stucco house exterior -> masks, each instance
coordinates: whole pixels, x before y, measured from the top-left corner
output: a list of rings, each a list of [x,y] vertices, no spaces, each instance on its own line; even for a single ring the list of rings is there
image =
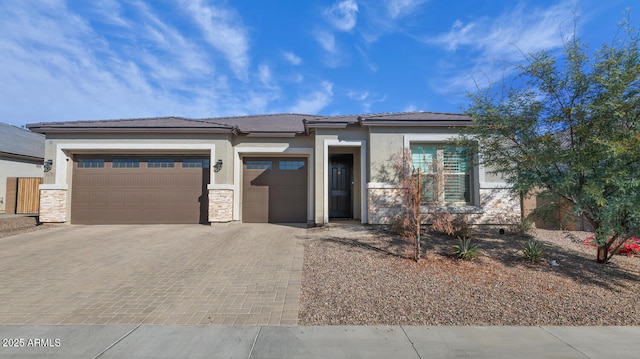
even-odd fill
[[[4,213],[7,205],[7,178],[30,177],[42,177],[44,172],[43,166],[44,144],[44,136],[9,124],[0,123],[0,213]]]
[[[336,218],[349,218],[372,224],[388,223],[398,207],[398,185],[389,180],[389,160],[406,148],[417,154],[415,162],[438,159],[448,161],[453,180],[446,183],[440,203],[454,211],[470,213],[476,223],[501,224],[520,215],[520,198],[510,193],[500,178],[479,166],[468,165],[444,144],[462,127],[471,124],[471,118],[460,114],[421,112],[364,115],[328,116],[285,114],[199,119],[195,120],[177,117],[42,123],[28,125],[29,130],[46,136],[45,160],[52,159],[53,165],[41,186],[40,222],[93,223],[209,223],[239,221],[247,222],[304,223],[321,226]]]

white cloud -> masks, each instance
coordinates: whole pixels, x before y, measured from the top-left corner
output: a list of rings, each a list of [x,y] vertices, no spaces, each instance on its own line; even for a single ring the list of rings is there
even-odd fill
[[[92,27],[93,15],[102,18],[107,15],[91,8],[82,14],[69,9],[61,2],[22,1],[5,4],[0,15],[0,86],[0,117],[23,123],[88,119],[99,119],[175,115],[191,117],[204,117],[238,113],[247,109],[246,103],[258,103],[277,98],[279,92],[268,88],[262,93],[252,96],[242,83],[228,81],[224,75],[214,73],[211,61],[207,58],[208,46],[190,39],[170,25],[161,21],[148,6],[139,1],[116,16],[122,21],[110,21],[109,37]],[[257,73],[267,79],[269,70]],[[129,24],[135,24],[135,32],[130,32]]]
[[[324,11],[325,18],[336,30],[348,32],[352,30],[355,26],[357,21],[358,5],[355,0],[344,0],[336,3]]]
[[[320,89],[309,94],[308,95],[298,99],[294,105],[289,110],[290,113],[317,114],[324,108],[331,103],[333,96],[333,84],[327,81],[323,81],[320,86]]]
[[[183,1],[182,3],[199,26],[204,34],[206,40],[211,46],[224,54],[230,63],[231,69],[239,79],[245,80],[248,78],[249,58],[249,41],[247,33],[239,17],[234,11],[220,7],[207,6],[202,0],[195,0],[190,2]]]
[[[418,111],[418,107],[414,104],[409,104],[403,108],[402,112],[416,112]]]
[[[471,51],[474,55],[466,57],[465,62],[456,66],[449,62],[443,65],[448,78],[439,80],[434,86],[441,92],[457,96],[473,90],[477,87],[483,88],[508,75],[514,70],[511,64],[518,63],[524,60],[523,54],[532,53],[542,50],[554,50],[562,47],[569,35],[573,35],[574,13],[577,4],[575,0],[567,0],[546,8],[538,7],[533,9],[522,4],[507,10],[495,18],[482,17],[464,24],[460,19],[454,22],[449,32],[426,40],[427,43],[439,45],[451,53],[455,53],[459,50]]]
[[[261,64],[258,68],[258,77],[260,81],[260,82],[264,87],[273,90],[275,90],[280,89],[279,88],[274,79],[271,70],[269,66],[265,64]]]
[[[387,8],[390,16],[394,19],[400,18],[404,16],[409,15],[414,12],[417,8],[428,0],[389,0],[385,3]]]
[[[286,61],[287,61],[292,65],[296,66],[301,64],[302,63],[302,59],[294,53],[293,52],[284,51],[282,54]]]
[[[486,56],[510,60],[521,57],[521,52],[529,53],[545,49],[551,49],[563,46],[561,30],[571,28],[576,4],[574,0],[569,0],[547,8],[537,8],[532,10],[522,5],[516,7],[494,19],[486,18],[478,19],[466,24],[459,20],[455,21],[450,31],[427,41],[445,46],[450,51],[454,51],[463,46],[480,51]]]
[[[95,12],[101,16],[101,21],[109,24],[121,26],[130,26],[127,20],[122,17],[121,12],[121,7],[119,3],[115,0],[95,0],[90,3],[93,8]]]
[[[350,91],[346,94],[349,98],[360,103],[364,112],[370,112],[373,105],[377,103],[381,103],[386,101],[386,95],[381,96],[377,97],[369,93],[369,91],[364,91],[360,92],[356,91]]]
[[[321,30],[314,31],[314,36],[316,40],[321,46],[325,53],[322,59],[325,66],[332,68],[336,68],[344,64],[347,58],[348,54],[339,51],[338,46],[336,42],[335,36],[333,33]]]
[[[335,37],[332,33],[320,30],[314,33],[316,41],[321,45],[324,50],[331,53],[335,53],[337,51]]]

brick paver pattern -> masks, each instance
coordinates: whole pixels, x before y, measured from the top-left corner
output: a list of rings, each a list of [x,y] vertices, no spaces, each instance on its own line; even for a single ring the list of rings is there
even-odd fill
[[[282,225],[233,223],[209,226],[191,225],[115,226],[60,226],[0,239],[0,325],[15,324],[172,324],[188,325],[205,324],[244,325],[297,325],[305,229]]]

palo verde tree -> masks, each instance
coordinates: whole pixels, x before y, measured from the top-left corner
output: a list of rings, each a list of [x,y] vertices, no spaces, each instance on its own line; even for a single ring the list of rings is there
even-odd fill
[[[555,56],[546,51],[526,55],[526,63],[518,67],[518,76],[508,85],[480,90],[470,96],[471,102],[467,112],[476,122],[461,135],[460,141],[472,146],[481,153],[479,160],[504,175],[515,191],[526,194],[541,190],[555,198],[562,198],[574,206],[575,214],[584,216],[594,228],[598,246],[597,261],[608,262],[613,251],[632,235],[637,234],[640,223],[640,64],[638,31],[630,26],[628,19],[621,24],[618,37],[609,45],[604,45],[595,53],[589,54],[587,47],[575,36],[565,43],[563,55]]]

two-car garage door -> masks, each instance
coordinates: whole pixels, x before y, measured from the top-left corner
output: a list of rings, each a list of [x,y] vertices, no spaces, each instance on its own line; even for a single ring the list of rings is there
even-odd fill
[[[129,156],[77,155],[74,159],[71,204],[71,222],[78,224],[142,224],[165,223],[207,223],[208,202],[206,186],[209,182],[209,157],[201,156],[178,156],[174,155],[158,156]]]

